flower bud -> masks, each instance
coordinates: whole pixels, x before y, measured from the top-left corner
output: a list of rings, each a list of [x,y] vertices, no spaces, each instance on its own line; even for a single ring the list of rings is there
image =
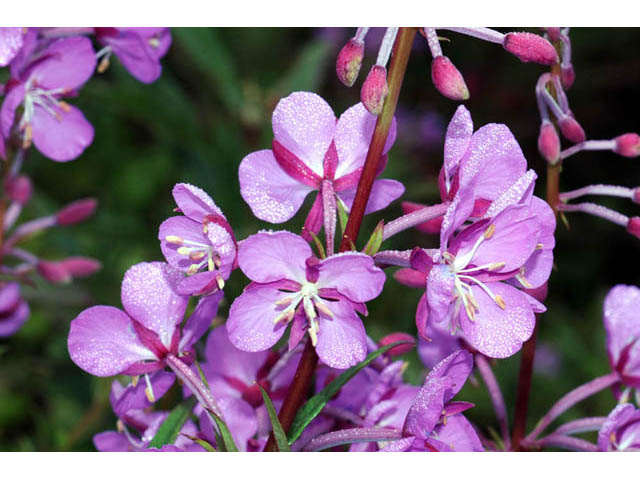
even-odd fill
[[[431,67],[431,74],[433,83],[437,90],[444,96],[452,100],[459,101],[466,101],[469,97],[469,92],[463,77],[459,71],[447,57],[440,55],[433,59]]]
[[[550,41],[554,42],[558,41],[560,37],[561,29],[560,27],[546,27],[546,31]]]
[[[563,88],[567,90],[572,86],[575,80],[575,71],[572,65],[570,64],[561,66],[561,75],[560,75]]]
[[[630,217],[626,227],[628,232],[635,236],[635,237],[640,239],[640,217]]]
[[[63,269],[67,271],[72,277],[85,277],[90,275],[101,269],[102,265],[99,261],[92,258],[76,256],[78,257],[69,257],[59,262]]]
[[[361,67],[364,54],[364,43],[352,38],[339,52],[336,64],[336,71],[338,77],[342,83],[349,87],[353,85],[357,77]]]
[[[92,198],[86,198],[70,203],[57,213],[56,220],[59,225],[70,225],[81,222],[93,214],[97,206],[97,201]]]
[[[620,155],[627,157],[636,157],[640,155],[640,136],[635,133],[628,133],[619,136],[615,138],[615,146],[614,151]]]
[[[543,120],[540,129],[538,140],[538,148],[540,153],[549,164],[555,164],[559,160],[560,154],[560,140],[557,131],[551,122],[547,120]]]
[[[385,67],[378,65],[374,65],[367,76],[362,86],[361,93],[361,100],[367,110],[374,115],[378,115],[381,113],[388,91],[387,81],[386,77],[387,73]]]
[[[378,342],[380,347],[382,347],[399,341],[408,342],[408,343],[396,346],[385,353],[390,356],[399,356],[409,352],[415,347],[416,341],[414,337],[406,333],[398,332],[394,332],[384,337]]]
[[[40,260],[37,265],[37,270],[44,279],[55,284],[68,283],[72,281],[72,276],[60,262],[55,262]]]
[[[640,187],[636,187],[633,191],[632,201],[635,203],[636,203],[640,204]]]
[[[512,32],[505,35],[503,46],[507,51],[515,55],[523,62],[533,62],[545,65],[553,65],[559,61],[558,55],[556,50],[550,42],[541,36],[527,32]]]
[[[585,133],[583,129],[574,117],[570,115],[567,115],[561,118],[560,118],[558,123],[562,134],[566,139],[574,143],[580,143],[585,141],[586,137]]]
[[[32,193],[32,185],[30,179],[26,176],[16,176],[9,179],[6,185],[6,189],[7,193],[12,200],[17,202],[21,205],[26,205],[30,200]]]

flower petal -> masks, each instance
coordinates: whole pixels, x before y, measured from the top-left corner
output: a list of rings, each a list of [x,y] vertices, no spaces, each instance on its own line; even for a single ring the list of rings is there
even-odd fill
[[[617,285],[609,291],[604,302],[603,312],[604,324],[606,332],[606,342],[609,358],[613,368],[615,369],[621,357],[622,351],[632,343],[637,342],[640,337],[640,321],[638,315],[640,311],[640,288],[628,285]],[[635,372],[636,376],[640,372]]]
[[[32,120],[33,136],[33,142],[38,150],[47,157],[55,161],[64,162],[76,159],[92,143],[94,136],[94,130],[81,111],[72,105],[67,105],[64,109],[58,106],[50,108],[56,113],[56,117],[37,104]]]
[[[319,328],[316,349],[319,358],[330,367],[341,369],[348,368],[364,360],[367,354],[366,333],[361,320],[348,300],[341,300],[333,303],[329,306],[334,316],[332,320],[321,315],[319,322]]]
[[[459,105],[447,128],[444,147],[444,168],[446,178],[450,181],[461,160],[466,152],[470,144],[473,131],[473,124],[470,113],[463,105]]]
[[[154,354],[145,346],[141,343],[133,328],[132,321],[126,313],[114,307],[102,306],[97,306],[85,310],[72,321],[68,338],[68,348],[71,359],[82,369],[94,375],[104,377],[119,374],[135,363],[147,360],[157,360]]]
[[[452,451],[459,452],[480,452],[484,451],[480,440],[474,428],[462,414],[458,414],[447,417],[447,422],[437,426],[435,430],[438,440],[446,444],[451,447]]]
[[[404,185],[398,181],[390,179],[376,179],[373,184],[371,193],[365,210],[365,214],[369,214],[383,209],[403,194],[405,190]],[[344,203],[348,210],[351,209],[356,193],[356,188],[345,190],[338,192],[338,195]]]
[[[467,350],[458,350],[447,357],[440,362],[432,369],[427,377],[426,382],[434,378],[448,378],[451,382],[450,388],[445,391],[444,398],[445,403],[450,401],[462,388],[473,368],[473,356]]]
[[[308,194],[313,191],[312,187],[308,186],[289,176],[278,164],[271,150],[260,150],[247,155],[242,161],[239,168],[240,191],[243,198],[257,218],[272,223],[282,223],[292,218],[297,212]]]
[[[312,251],[308,243],[298,235],[285,231],[277,232],[260,232],[249,237],[239,244],[238,261],[240,267],[244,274],[252,280],[259,283],[267,283],[285,279],[293,280],[302,283],[306,281],[306,259],[312,255]]]
[[[22,300],[13,311],[9,314],[4,313],[0,319],[0,338],[10,336],[17,332],[27,320],[30,314],[30,310],[29,305]]]
[[[167,348],[170,346],[176,325],[182,321],[189,299],[176,293],[176,286],[182,278],[182,274],[167,264],[161,262],[137,263],[125,273],[121,289],[121,298],[125,311],[134,319],[157,334],[162,342]]]
[[[196,307],[193,312],[186,321],[182,331],[182,337],[179,345],[181,350],[189,350],[205,333],[211,325],[218,311],[219,304],[223,297],[223,293],[219,291],[215,293],[201,297]]]
[[[80,87],[93,75],[96,65],[96,58],[91,41],[87,37],[77,36],[55,40],[41,53],[42,61],[35,64],[29,75],[30,79],[34,79],[39,87],[46,90],[55,89],[63,89],[74,90]]]
[[[179,183],[173,187],[172,194],[177,205],[181,212],[187,217],[197,222],[202,224],[206,215],[214,214],[219,215],[225,218],[221,210],[205,191],[193,185],[184,183]]]
[[[158,237],[161,242],[161,249],[167,262],[173,267],[186,272],[190,266],[195,263],[199,263],[203,260],[191,260],[188,255],[179,254],[178,249],[182,246],[175,243],[166,242],[167,236],[176,236],[189,242],[194,242],[202,245],[203,251],[209,243],[208,239],[203,232],[203,228],[202,224],[184,216],[175,216],[167,219],[160,225]]]
[[[385,274],[380,268],[376,267],[372,257],[358,252],[346,252],[329,257],[321,261],[318,266],[319,270],[319,276],[315,286],[319,288],[336,288],[338,292],[347,297],[354,302],[361,303],[374,299],[381,293],[386,279]]]
[[[4,67],[8,65],[23,45],[23,27],[0,27],[0,67]]]
[[[286,293],[281,292],[276,288],[266,285],[255,285],[245,290],[232,304],[226,326],[231,343],[238,349],[248,352],[257,352],[269,349],[280,339],[287,328],[281,321],[277,325],[274,321],[284,307],[276,306],[276,302],[288,296]]]
[[[451,388],[451,383],[449,379],[437,377],[438,378],[428,378],[418,393],[408,413],[404,424],[403,431],[404,435],[413,435],[422,439],[426,439],[435,427],[441,417],[444,404],[444,396],[446,391]]]
[[[445,265],[434,265],[427,278],[426,296],[428,307],[428,314],[430,322],[440,323],[446,320],[448,315],[453,298],[455,276],[449,271],[449,267]]]
[[[317,174],[323,178],[323,163],[324,157],[334,137],[336,129],[336,118],[330,106],[318,95],[308,92],[295,92],[280,100],[273,113],[272,120],[274,137],[278,142],[301,160]]]

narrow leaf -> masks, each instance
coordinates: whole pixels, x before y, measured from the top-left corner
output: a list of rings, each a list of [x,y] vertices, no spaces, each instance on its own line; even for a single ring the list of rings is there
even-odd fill
[[[343,235],[346,228],[346,226],[348,219],[348,215],[346,211],[346,209],[342,201],[338,198],[336,203],[337,205],[338,216],[341,230],[341,236]]]
[[[311,237],[318,251],[319,257],[322,259],[326,258],[326,253],[324,248],[318,236],[309,230],[307,230],[307,231]]]
[[[229,430],[225,422],[219,417],[212,412],[208,411],[209,414],[216,424],[220,435],[222,438],[222,442],[225,449],[224,451],[231,452],[236,452],[238,451],[237,447]]]
[[[188,435],[183,433],[181,435],[189,439],[195,443],[196,443],[209,452],[217,452],[217,450],[208,442],[207,441],[194,436]]]
[[[184,424],[187,420],[196,402],[196,398],[192,397],[175,407],[159,428],[156,434],[149,444],[149,448],[160,448],[165,445],[173,443],[177,437]]]
[[[372,362],[381,355],[388,351],[392,348],[410,342],[400,341],[385,346],[371,353],[361,362],[345,371],[331,382],[320,392],[308,400],[299,410],[292,424],[289,435],[289,445],[293,444],[300,436],[304,430],[309,424],[322,410],[331,398],[339,392],[339,390],[361,370]]]
[[[283,452],[289,452],[290,450],[286,435],[279,420],[273,404],[265,390],[260,385],[259,387],[272,425],[274,437],[277,443],[278,451]]]
[[[371,256],[375,255],[379,250],[383,240],[384,222],[385,221],[381,220],[380,221],[375,228],[364,249],[364,253]]]

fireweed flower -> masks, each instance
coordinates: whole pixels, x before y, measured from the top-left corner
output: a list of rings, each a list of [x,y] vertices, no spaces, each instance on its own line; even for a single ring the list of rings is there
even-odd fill
[[[431,370],[408,411],[402,429],[403,439],[389,443],[381,450],[386,451],[480,451],[484,450],[473,427],[461,413],[474,405],[464,402],[452,402],[453,398],[463,386],[473,367],[473,359],[471,353],[464,351],[457,351],[443,360]]]
[[[252,282],[231,306],[227,327],[231,341],[238,349],[255,352],[266,350],[275,344],[283,334],[287,325],[291,323],[289,347],[294,348],[307,331],[320,359],[328,365],[337,368],[347,368],[364,359],[368,350],[364,327],[357,313],[367,314],[364,302],[374,299],[381,293],[385,279],[384,273],[374,265],[373,259],[365,254],[349,252],[334,255],[322,260],[318,260],[305,240],[289,231],[262,232],[247,238],[239,246],[238,259],[239,267]]]
[[[242,195],[257,218],[272,223],[282,223],[292,218],[299,209],[307,195],[313,191],[319,192],[305,222],[305,230],[315,233],[320,231],[324,218],[331,216],[335,219],[335,202],[342,202],[348,211],[351,207],[375,125],[376,117],[367,112],[362,104],[358,104],[345,111],[337,121],[331,107],[318,95],[307,92],[296,92],[281,100],[274,111],[272,119],[274,136],[273,149],[254,152],[244,158],[239,168],[239,177]],[[394,180],[379,179],[374,182],[372,191],[365,214],[383,209],[404,192],[403,184]],[[396,129],[394,120],[383,152],[385,156],[395,141]]]
[[[0,337],[7,337],[12,335],[21,328],[28,318],[30,313],[29,305],[23,300],[20,294],[20,287],[18,283],[14,282],[10,282],[0,286]]]
[[[624,285],[617,285],[608,293],[604,303],[604,324],[606,332],[606,343],[609,360],[612,369],[620,374],[623,384],[640,389],[640,318],[638,313],[640,309],[640,287]]]
[[[102,377],[120,374],[133,375],[147,374],[164,369],[167,358],[172,355],[188,360],[192,355],[193,344],[205,333],[215,313],[221,294],[203,297],[181,330],[180,326],[190,297],[178,295],[176,288],[182,274],[170,266],[160,262],[135,264],[126,272],[122,283],[121,298],[125,311],[109,306],[97,306],[84,310],[71,323],[68,341],[68,347],[71,358],[79,367],[91,374]],[[148,376],[144,380],[150,382]],[[147,387],[152,388],[148,382]]]
[[[223,288],[233,269],[236,259],[236,243],[231,227],[222,212],[210,197],[202,190],[192,185],[180,183],[174,186],[173,195],[179,210],[184,215],[169,218],[162,223],[159,229],[159,236],[162,251],[168,263],[178,270],[185,272],[188,276],[180,281],[177,289],[178,293],[185,295],[201,295],[215,292]]]
[[[0,127],[4,138],[9,138],[17,109],[22,105],[23,111],[17,122],[17,128],[22,134],[24,148],[33,142],[40,152],[53,160],[63,162],[72,160],[79,156],[93,140],[94,132],[92,125],[87,121],[81,111],[63,101],[62,97],[73,95],[92,75],[96,63],[95,56],[90,40],[83,37],[73,37],[56,40],[50,43],[41,51],[37,51],[36,47],[27,48],[27,44],[22,48],[33,52],[25,58],[17,58],[11,69],[11,77],[5,88],[5,98],[0,111]],[[36,43],[35,32],[29,39],[30,44]]]
[[[631,404],[626,403],[619,405],[610,413],[598,434],[598,449],[601,451],[640,451],[640,411]]]
[[[170,28],[154,27],[118,28],[114,27],[95,27],[95,33],[97,40],[105,47],[96,55],[100,61],[98,69],[101,73],[108,67],[111,54],[116,56],[131,75],[143,83],[152,83],[160,77],[162,70],[160,60],[167,52],[171,44]]]

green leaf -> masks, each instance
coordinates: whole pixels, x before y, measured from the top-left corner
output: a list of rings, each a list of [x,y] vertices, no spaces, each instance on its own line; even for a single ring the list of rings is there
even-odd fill
[[[320,240],[317,235],[310,231],[310,230],[306,230],[312,238],[313,241],[319,254],[319,257],[322,259],[326,258],[326,253],[321,241]]]
[[[371,256],[375,255],[379,250],[383,240],[384,225],[384,221],[380,219],[380,221],[375,228],[364,249],[364,253]]]
[[[275,439],[278,447],[278,451],[283,452],[289,452],[290,450],[286,434],[281,425],[274,407],[266,391],[260,386],[259,386],[272,426]]]
[[[196,402],[196,398],[192,397],[175,407],[159,428],[156,434],[151,441],[149,445],[150,448],[160,448],[165,445],[172,444],[177,437],[184,424],[187,420]]]
[[[198,444],[199,445],[209,452],[217,452],[217,451],[210,443],[205,440],[201,439],[197,437],[185,434],[180,434],[183,436]]]
[[[322,410],[331,398],[339,392],[339,390],[361,370],[377,358],[392,348],[410,342],[402,341],[398,341],[385,346],[371,353],[361,362],[345,371],[331,382],[320,392],[308,400],[299,410],[295,417],[289,433],[289,445],[293,444],[300,436],[303,431],[309,424]]]
[[[212,412],[208,412],[211,417],[217,425],[219,433],[222,439],[222,445],[219,445],[220,449],[223,445],[224,446],[224,451],[231,452],[236,452],[238,451],[237,447],[229,430],[225,422],[219,417]]]
[[[338,215],[341,231],[341,237],[343,236],[346,228],[346,226],[348,219],[348,214],[347,214],[345,206],[340,198],[338,198],[337,201],[337,207]]]

